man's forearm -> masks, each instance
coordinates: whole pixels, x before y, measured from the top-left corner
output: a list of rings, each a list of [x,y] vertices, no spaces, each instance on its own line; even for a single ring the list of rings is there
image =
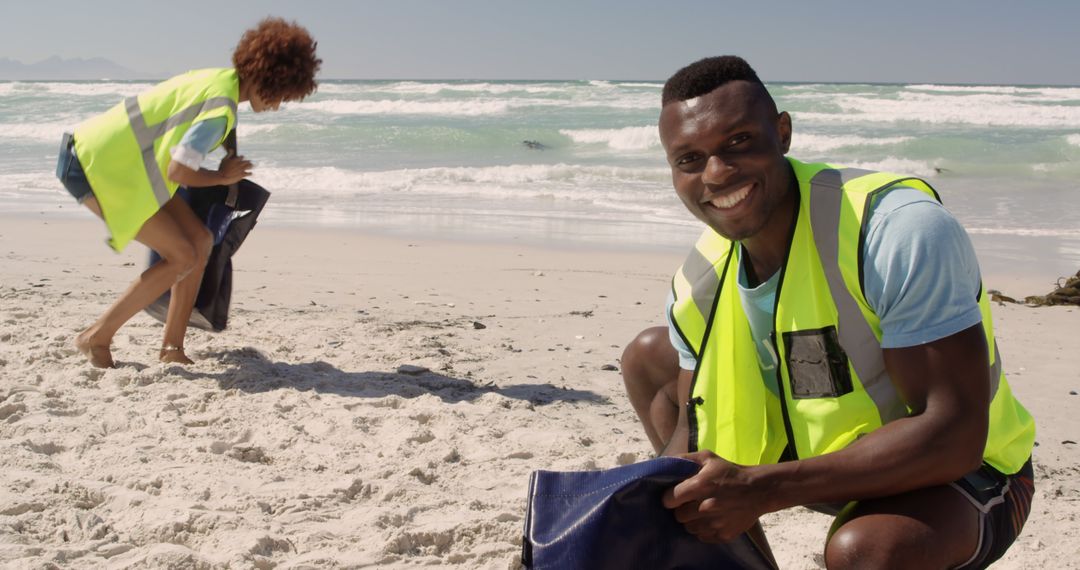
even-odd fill
[[[958,422],[918,416],[895,421],[867,435],[843,450],[817,457],[771,465],[747,467],[749,478],[770,512],[800,505],[841,502],[893,495],[916,489],[948,483],[975,469],[980,463],[985,440],[985,429],[981,437]]]
[[[795,505],[838,502],[891,495],[954,481],[979,466],[985,448],[989,426],[989,369],[987,348],[982,326],[978,324],[948,337],[924,345],[884,350],[885,365],[897,390],[912,411],[911,415],[889,423],[860,438],[840,451],[801,461],[751,468],[750,478],[764,491],[762,498],[776,510]]]

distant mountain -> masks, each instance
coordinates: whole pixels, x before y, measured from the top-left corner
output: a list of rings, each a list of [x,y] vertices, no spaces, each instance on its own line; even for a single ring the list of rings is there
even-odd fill
[[[67,59],[53,56],[49,58],[33,64],[25,64],[15,60],[0,57],[0,80],[86,80],[109,79],[123,80],[128,79],[150,79],[154,77],[149,74],[131,70],[104,58],[97,57],[87,59],[79,58]]]

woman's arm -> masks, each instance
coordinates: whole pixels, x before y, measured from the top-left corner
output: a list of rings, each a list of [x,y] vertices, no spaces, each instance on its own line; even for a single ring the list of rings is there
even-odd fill
[[[213,170],[202,168],[196,170],[182,164],[175,160],[170,162],[167,174],[169,179],[181,185],[194,188],[233,184],[250,175],[252,163],[241,156],[230,156],[223,159],[218,170]]]

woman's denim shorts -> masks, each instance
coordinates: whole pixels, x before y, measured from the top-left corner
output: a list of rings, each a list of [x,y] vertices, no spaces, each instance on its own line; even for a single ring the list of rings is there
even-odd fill
[[[56,175],[70,194],[81,204],[88,197],[94,195],[81,164],[75,152],[73,138],[70,133],[65,133],[62,139],[57,165]]]

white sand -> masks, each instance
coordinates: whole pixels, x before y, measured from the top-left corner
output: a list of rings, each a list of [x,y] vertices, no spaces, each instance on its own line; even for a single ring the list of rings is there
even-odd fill
[[[155,361],[162,327],[146,315],[139,315],[115,337],[116,370],[93,370],[72,347],[72,336],[98,316],[144,265],[145,250],[136,244],[120,257],[107,250],[99,222],[1,218],[0,240],[0,566],[18,568],[166,567],[245,568],[403,567],[421,565],[503,569],[517,567],[528,474],[535,469],[574,470],[605,468],[649,457],[650,450],[614,370],[623,345],[641,328],[659,323],[670,272],[682,261],[679,254],[546,250],[522,246],[395,240],[340,232],[257,228],[236,259],[234,306],[229,330],[217,335],[193,331],[186,342],[196,366],[162,366]],[[998,568],[1080,568],[1080,427],[1080,353],[1077,349],[1078,309],[995,306],[998,337],[1013,388],[1039,421],[1034,509],[1025,531]],[[782,568],[818,568],[828,517],[798,509],[767,516],[766,527]],[[396,373],[403,364],[430,369],[417,374]],[[1014,296],[1046,293],[1041,290],[1006,290]]]

